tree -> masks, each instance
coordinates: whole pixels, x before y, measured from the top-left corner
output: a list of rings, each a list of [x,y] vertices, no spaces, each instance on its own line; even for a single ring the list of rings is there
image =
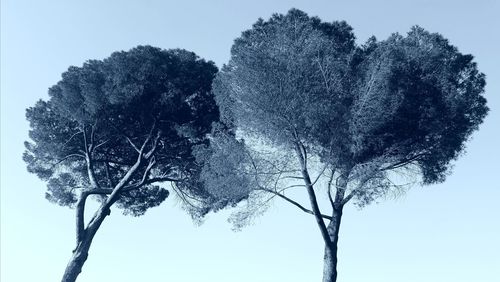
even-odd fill
[[[29,171],[47,182],[46,198],[55,204],[76,208],[76,247],[61,281],[75,281],[87,257],[93,238],[113,205],[123,210],[124,214],[140,216],[148,209],[159,205],[170,195],[164,184],[171,183],[171,189],[186,203],[185,207],[194,218],[199,218],[215,207],[223,207],[224,203],[216,201],[196,180],[200,171],[192,153],[193,147],[206,143],[211,124],[219,119],[219,113],[211,92],[212,81],[218,70],[214,64],[197,57],[194,53],[179,49],[165,50],[148,46],[139,46],[127,52],[116,52],[104,60],[91,60],[84,63],[82,67],[71,67],[62,74],[62,79],[49,90],[49,100],[41,100],[27,110],[26,116],[31,128],[29,134],[31,141],[25,142],[26,150],[23,157]],[[85,225],[84,216],[85,203],[91,196],[101,204],[91,219]]]
[[[248,207],[236,213],[232,220],[239,227],[251,218],[253,213],[263,211],[258,207],[275,196],[283,199],[307,213],[313,215],[325,245],[323,282],[332,282],[337,280],[337,245],[343,208],[350,201],[361,207],[393,192],[400,192],[406,188],[401,175],[419,179],[424,184],[441,183],[450,171],[450,165],[464,151],[465,143],[483,120],[488,111],[483,93],[485,82],[484,75],[478,71],[472,55],[463,55],[441,35],[414,26],[406,36],[394,34],[381,42],[372,37],[363,46],[357,46],[350,26],[344,22],[327,23],[293,8],[285,15],[275,14],[267,21],[260,19],[234,42],[229,63],[222,68],[214,82],[214,91],[223,122],[232,125],[238,139],[219,131],[214,136],[214,142],[198,154],[205,164],[202,174],[207,190],[221,199],[241,198],[247,194]],[[299,187],[308,193],[310,208],[285,195],[284,190]],[[317,200],[318,193],[329,199],[329,211],[324,213]],[[222,158],[236,161],[221,162]]]

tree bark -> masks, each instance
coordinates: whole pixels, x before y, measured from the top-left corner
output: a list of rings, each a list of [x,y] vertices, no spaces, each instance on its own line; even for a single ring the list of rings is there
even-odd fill
[[[325,244],[324,264],[323,277],[323,282],[336,282],[338,273],[337,272],[337,264],[338,260],[337,256],[339,231],[341,220],[343,206],[335,207],[332,215],[332,219],[327,227],[328,234],[330,238],[331,244]]]
[[[83,265],[87,259],[90,246],[92,240],[84,236],[83,240],[79,242],[76,248],[73,252],[73,254],[67,266],[61,281],[64,282],[72,282],[76,281],[77,277],[81,273]]]
[[[99,209],[91,220],[88,226],[80,235],[78,239],[77,245],[69,262],[66,268],[63,276],[61,282],[75,282],[82,269],[82,268],[87,259],[89,250],[93,239],[97,231],[104,220],[110,213],[109,207],[104,203]]]

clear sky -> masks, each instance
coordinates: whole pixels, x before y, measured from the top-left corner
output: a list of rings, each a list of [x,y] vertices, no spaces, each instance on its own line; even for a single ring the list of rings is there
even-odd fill
[[[136,0],[47,1],[1,0],[1,282],[59,281],[74,246],[74,211],[54,205],[44,199],[45,184],[27,172],[21,158],[28,130],[24,115],[25,109],[40,98],[47,99],[47,88],[59,81],[61,73],[71,65],[81,65],[86,59],[102,59],[117,50],[127,50],[139,44],[148,44],[163,48],[185,48],[221,66],[228,60],[232,41],[260,17],[267,18],[274,12],[284,13],[294,6],[326,21],[345,20],[353,27],[359,43],[374,35],[382,40],[394,32],[406,33],[412,25],[418,24],[431,31],[441,33],[463,52],[475,55],[480,70],[487,75],[486,95],[491,112],[467,147],[467,153],[456,162],[453,173],[444,184],[425,187],[417,186],[400,198],[388,199],[360,210],[350,207],[344,213],[340,241],[339,282],[445,282],[495,282],[500,278],[500,186],[499,182],[500,66],[499,53],[500,1],[492,0],[416,0],[412,1],[392,0],[243,1],[227,0],[172,1]],[[277,199],[269,211],[241,232],[233,232],[226,220],[228,212],[210,215],[202,226],[196,227],[173,199],[137,218],[126,217],[116,210],[105,221],[95,237],[88,260],[78,281],[83,282],[117,281],[234,282],[321,282],[323,249],[322,240],[312,217]]]

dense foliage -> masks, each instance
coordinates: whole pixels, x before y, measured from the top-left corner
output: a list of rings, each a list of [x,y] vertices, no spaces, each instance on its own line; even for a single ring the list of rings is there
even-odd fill
[[[380,42],[373,37],[361,46],[357,46],[351,27],[344,22],[327,23],[293,8],[286,15],[276,14],[266,21],[261,19],[236,39],[231,50],[231,57],[214,82],[214,94],[220,110],[223,123],[232,127],[229,134],[219,133],[206,150],[211,157],[203,159],[202,181],[210,193],[225,200],[247,199],[246,204],[231,219],[237,229],[249,223],[255,214],[261,214],[272,198],[279,197],[303,211],[313,215],[325,244],[323,282],[337,281],[338,244],[340,224],[344,206],[352,199],[357,206],[364,206],[389,193],[403,191],[408,187],[400,181],[407,177],[420,179],[423,184],[443,182],[450,169],[451,163],[463,152],[466,142],[484,119],[488,111],[483,94],[485,83],[484,75],[478,71],[472,56],[462,54],[439,34],[430,33],[419,27],[413,27],[406,36],[395,34]],[[285,192],[292,188],[306,192],[311,206],[305,206]],[[323,193],[329,200],[329,207],[324,214],[316,194]],[[325,190],[317,189],[324,184]]]
[[[49,100],[41,100],[27,110],[27,118],[31,125],[30,135],[31,141],[26,142],[25,160],[29,171],[36,174],[48,183],[47,199],[63,206],[72,206],[76,203],[79,192],[100,188],[112,190],[135,164],[142,145],[145,152],[152,150],[147,162],[142,162],[137,172],[133,174],[120,194],[117,204],[127,214],[141,215],[149,208],[160,204],[170,194],[160,183],[171,180],[176,191],[184,196],[208,201],[211,195],[189,178],[200,173],[192,153],[192,147],[207,142],[212,122],[217,121],[219,114],[211,93],[211,82],[218,70],[214,64],[198,58],[194,53],[179,49],[166,51],[148,46],[140,46],[126,52],[115,52],[107,59],[87,61],[82,67],[71,67],[62,75],[62,79],[49,90]],[[196,213],[206,213],[208,205],[203,205],[204,210],[191,210]]]
[[[450,164],[463,151],[465,142],[478,127],[487,113],[486,101],[482,95],[485,84],[484,75],[478,71],[472,56],[462,54],[439,34],[430,33],[416,26],[405,36],[395,34],[382,41],[371,38],[363,46],[356,46],[352,28],[344,22],[325,23],[298,10],[291,10],[287,15],[275,14],[268,21],[260,20],[234,41],[229,62],[215,79],[214,90],[225,123],[235,125],[243,135],[264,140],[271,145],[292,152],[297,142],[303,144],[308,155],[320,157],[320,162],[339,172],[349,172],[351,188],[365,186],[356,193],[360,204],[366,204],[390,189],[387,172],[396,168],[409,167],[417,168],[424,184],[442,182],[449,171]]]

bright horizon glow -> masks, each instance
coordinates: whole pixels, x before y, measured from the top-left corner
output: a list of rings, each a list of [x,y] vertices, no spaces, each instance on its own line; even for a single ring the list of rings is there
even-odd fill
[[[498,47],[500,43],[498,36],[500,3],[494,0],[463,1],[438,0],[332,1],[294,1],[168,0],[48,1],[2,0],[1,5],[1,253],[1,282],[44,281],[60,281],[74,245],[74,211],[50,203],[44,199],[45,184],[27,171],[21,157],[28,131],[24,110],[40,99],[47,99],[47,89],[61,79],[61,74],[71,65],[81,66],[87,59],[102,59],[119,50],[128,50],[138,45],[150,45],[162,48],[185,48],[221,67],[229,58],[232,41],[260,17],[267,19],[274,12],[285,13],[291,8],[298,8],[325,21],[344,20],[353,27],[359,45],[374,34],[380,41],[396,31],[405,35],[416,23],[431,32],[439,32],[462,52],[473,54],[480,70],[487,75],[486,96],[491,112],[467,145],[467,152],[456,162],[452,173],[444,184],[422,187],[417,185],[401,198],[382,200],[361,210],[348,206],[344,213],[339,240],[339,282],[496,282],[500,276],[500,204],[500,188],[496,177],[499,171],[500,77]],[[115,208],[96,235],[78,282],[122,281],[229,282],[320,282],[322,277],[323,242],[312,217],[281,201],[275,200],[272,208],[240,232],[233,232],[226,220],[230,211],[209,215],[204,224],[197,228],[173,198],[139,218],[125,217]],[[304,204],[308,203],[304,192],[295,197]]]

